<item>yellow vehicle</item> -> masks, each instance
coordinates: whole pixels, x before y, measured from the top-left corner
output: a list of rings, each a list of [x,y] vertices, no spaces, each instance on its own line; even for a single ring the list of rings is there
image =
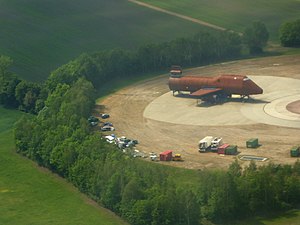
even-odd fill
[[[181,154],[175,154],[173,157],[173,161],[182,161],[182,159]]]

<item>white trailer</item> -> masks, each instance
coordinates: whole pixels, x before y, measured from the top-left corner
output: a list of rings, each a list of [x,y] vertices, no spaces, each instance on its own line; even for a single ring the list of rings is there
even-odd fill
[[[199,152],[205,152],[210,149],[212,141],[213,141],[214,137],[210,136],[206,136],[206,137],[199,141]]]
[[[211,145],[211,150],[213,151],[217,151],[219,146],[221,146],[223,143],[223,141],[221,137],[216,137],[212,140]]]

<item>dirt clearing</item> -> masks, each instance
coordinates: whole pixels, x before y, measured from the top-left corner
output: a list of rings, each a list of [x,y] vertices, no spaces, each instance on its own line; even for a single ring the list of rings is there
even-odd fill
[[[159,118],[166,118],[179,117],[178,108],[174,107],[170,110],[168,105],[172,99],[159,101],[153,113],[161,113],[162,117],[158,114],[154,117],[148,114],[147,107],[170,92],[168,88],[168,73],[161,76],[129,86],[106,98],[98,103],[98,108],[102,109],[102,112],[109,113],[112,118],[108,119],[113,123],[116,129],[114,133],[118,136],[125,136],[129,138],[140,140],[137,149],[146,153],[153,152],[159,153],[166,150],[171,150],[175,153],[181,153],[184,160],[183,162],[159,162],[165,164],[195,169],[212,168],[227,168],[233,160],[243,155],[249,155],[269,158],[265,161],[256,163],[260,165],[270,162],[279,163],[294,163],[298,158],[290,158],[290,148],[295,145],[300,145],[300,128],[280,125],[272,125],[260,120],[256,121],[248,115],[247,119],[248,123],[236,124],[229,122],[235,120],[229,116],[236,111],[242,111],[239,107],[246,104],[242,102],[227,103],[209,107],[210,117],[204,117],[202,113],[197,114],[196,110],[206,111],[196,105],[196,100],[189,99],[187,106],[194,111],[193,117],[202,123],[183,122],[179,118],[178,122],[172,122]],[[278,81],[284,78],[292,78],[299,83],[300,77],[300,56],[287,56],[271,57],[258,59],[237,61],[184,70],[184,75],[214,76],[224,74],[236,74],[253,76],[254,82],[256,77],[261,80],[263,76],[278,77]],[[206,136],[218,136],[223,138],[224,142],[238,146],[239,155],[234,156],[222,156],[215,153],[198,153],[198,141]],[[279,97],[264,104],[273,103],[274,106],[264,107],[271,112],[278,108],[279,112],[283,107],[280,92],[275,92]],[[246,149],[246,141],[251,138],[258,138],[261,145],[258,149]],[[273,80],[264,80],[262,88],[268,90],[274,85],[275,90],[281,83]],[[290,88],[289,84],[281,90],[295,91],[290,95],[295,96],[300,94],[296,85]],[[229,120],[228,125],[219,123],[215,121],[222,120],[222,114],[224,121]],[[297,99],[293,99],[293,111],[298,104]],[[243,165],[247,165],[250,161],[240,161]],[[186,99],[182,99],[178,104],[185,104]],[[294,117],[295,123],[300,123],[298,117]],[[293,116],[299,114],[285,110]],[[287,123],[294,124],[287,118]],[[252,108],[249,104],[247,110]],[[252,113],[252,117],[256,115]]]

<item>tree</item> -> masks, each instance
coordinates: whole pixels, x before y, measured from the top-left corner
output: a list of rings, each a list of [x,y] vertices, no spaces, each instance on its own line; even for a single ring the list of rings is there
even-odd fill
[[[245,30],[243,36],[244,41],[249,48],[251,54],[263,53],[263,47],[265,47],[269,38],[269,34],[265,25],[265,24],[259,21],[258,21],[251,23],[251,26],[248,26]]]
[[[15,97],[15,91],[16,87],[21,80],[19,78],[9,71],[9,67],[11,66],[13,62],[9,57],[1,55],[0,58],[0,104],[2,104],[6,107],[13,107],[13,108],[17,107],[18,103]]]
[[[39,98],[42,87],[39,84],[26,81],[23,80],[16,86],[15,91],[15,97],[19,104],[19,109],[23,111],[34,113],[37,113],[36,109],[40,108],[38,107],[36,107],[36,103]]]
[[[14,74],[8,73],[3,76],[0,76],[0,104],[2,104],[6,107],[10,107],[15,108],[18,106],[18,102],[16,99],[15,94],[15,90],[17,86],[21,81],[21,80],[17,78]]]
[[[297,20],[293,22],[287,22],[281,25],[280,30],[280,41],[282,46],[289,47],[300,47],[300,19]]]
[[[0,76],[6,76],[4,75],[8,72],[8,68],[12,65],[13,61],[11,58],[3,55],[0,55]]]

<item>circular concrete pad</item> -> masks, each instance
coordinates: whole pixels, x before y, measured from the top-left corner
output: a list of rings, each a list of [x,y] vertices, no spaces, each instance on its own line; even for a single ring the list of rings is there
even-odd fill
[[[267,76],[248,76],[263,89],[265,94],[252,96],[252,99],[243,101],[237,99],[233,99],[223,104],[216,105],[202,104],[198,105],[196,99],[185,97],[179,97],[173,96],[171,92],[169,92],[157,98],[148,105],[144,112],[144,117],[155,120],[177,124],[210,126],[231,125],[243,125],[261,123],[273,125],[300,128],[300,114],[295,113],[287,110],[287,105],[300,99],[300,80],[290,78]]]

